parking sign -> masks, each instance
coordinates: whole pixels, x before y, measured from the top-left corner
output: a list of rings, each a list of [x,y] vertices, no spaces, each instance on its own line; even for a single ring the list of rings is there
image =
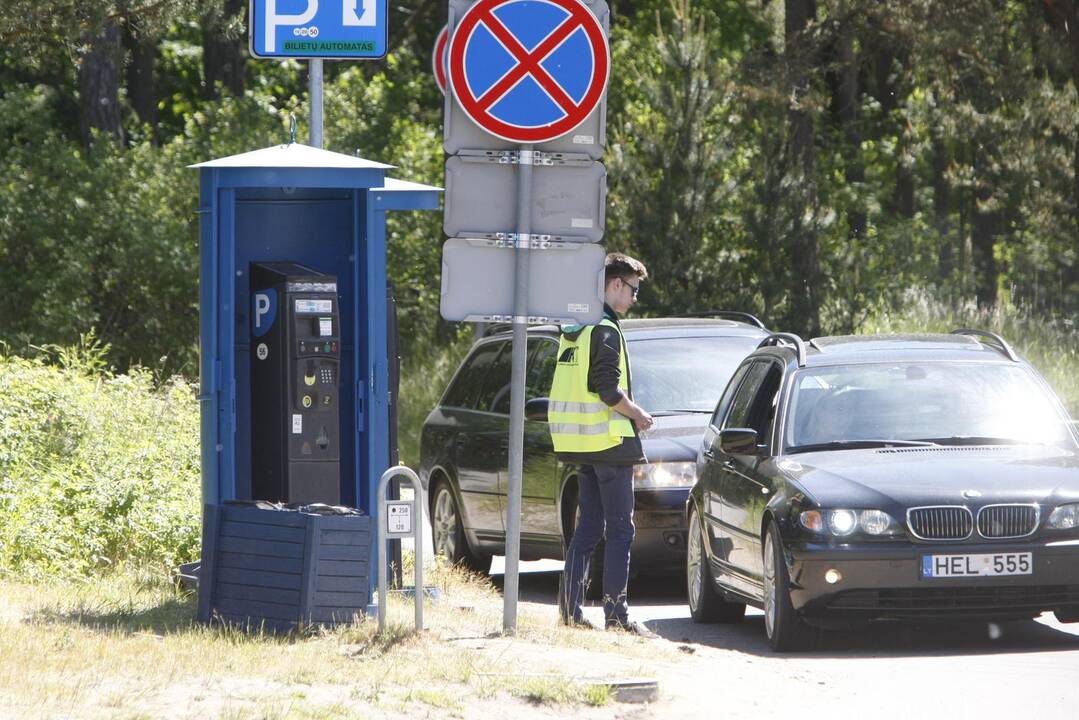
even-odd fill
[[[252,56],[262,58],[380,59],[387,53],[388,0],[251,0],[249,16],[250,28],[250,51]]]

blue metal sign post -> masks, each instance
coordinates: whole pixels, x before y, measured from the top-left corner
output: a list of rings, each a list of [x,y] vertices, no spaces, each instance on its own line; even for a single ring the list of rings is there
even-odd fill
[[[252,56],[262,58],[378,59],[386,55],[388,42],[388,0],[251,0],[249,16],[250,28],[250,49]]]

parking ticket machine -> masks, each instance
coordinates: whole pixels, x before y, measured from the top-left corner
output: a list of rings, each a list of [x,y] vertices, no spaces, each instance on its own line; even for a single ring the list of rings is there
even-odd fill
[[[341,504],[341,441],[339,408],[341,380],[341,325],[336,278],[296,263],[273,262],[250,264],[251,291],[251,484],[253,499],[305,504],[314,503]]]

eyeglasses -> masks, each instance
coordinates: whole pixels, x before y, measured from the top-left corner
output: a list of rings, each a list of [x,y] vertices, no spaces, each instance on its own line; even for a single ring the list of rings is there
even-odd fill
[[[633,299],[637,299],[639,292],[640,288],[640,284],[636,285],[631,284],[623,278],[622,282],[631,289]]]

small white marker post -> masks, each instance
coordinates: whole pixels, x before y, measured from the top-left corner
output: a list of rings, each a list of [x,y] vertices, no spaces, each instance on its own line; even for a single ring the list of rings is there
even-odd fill
[[[387,470],[380,478],[377,494],[377,517],[378,607],[378,620],[380,633],[385,629],[387,606],[387,575],[389,571],[387,557],[387,540],[412,536],[415,548],[415,630],[423,631],[423,556],[422,533],[424,500],[425,494],[416,473],[406,466],[395,466]],[[412,500],[387,500],[386,496],[389,482],[393,477],[402,476],[413,484],[414,492]]]

